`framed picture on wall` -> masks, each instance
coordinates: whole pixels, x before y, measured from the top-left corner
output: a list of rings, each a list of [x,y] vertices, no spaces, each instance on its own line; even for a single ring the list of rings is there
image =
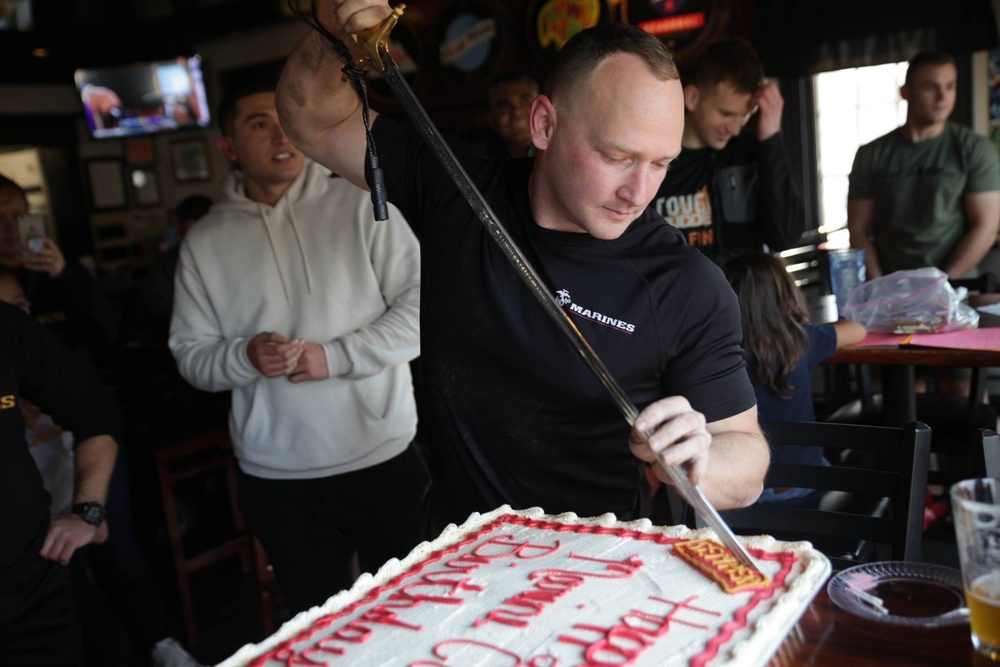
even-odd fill
[[[174,140],[170,145],[172,166],[175,182],[186,182],[205,181],[210,179],[211,173],[207,143],[204,138]]]
[[[129,179],[131,187],[131,198],[134,205],[140,207],[158,206],[161,202],[161,198],[157,175],[154,169],[150,167],[132,167],[130,170]]]
[[[100,158],[87,161],[86,168],[91,206],[95,210],[112,210],[125,208],[128,204],[122,161],[118,159]]]
[[[155,154],[153,142],[150,137],[132,137],[124,139],[124,148],[127,163],[135,165],[142,164],[149,164],[155,162]]]

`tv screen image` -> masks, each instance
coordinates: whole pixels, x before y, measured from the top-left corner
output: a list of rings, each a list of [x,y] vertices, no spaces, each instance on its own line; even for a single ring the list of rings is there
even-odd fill
[[[210,122],[210,113],[206,98],[200,57],[193,56],[123,66],[77,69],[74,76],[90,133],[95,138],[104,138],[143,135],[192,128],[205,128]]]
[[[0,0],[0,31],[4,30],[17,31],[31,31],[33,28],[32,0]]]

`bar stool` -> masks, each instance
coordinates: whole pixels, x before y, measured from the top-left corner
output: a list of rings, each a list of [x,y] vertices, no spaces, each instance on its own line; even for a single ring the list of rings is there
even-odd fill
[[[273,632],[269,566],[260,557],[264,554],[253,536],[247,532],[237,501],[237,471],[227,428],[219,428],[192,437],[174,441],[155,451],[154,456],[179,597],[187,644],[194,647],[199,640],[192,586],[192,575],[200,570],[235,556],[239,558],[242,573],[253,572],[258,598],[261,604],[261,629],[265,637]],[[203,539],[192,545],[192,540],[185,540],[184,518],[180,509],[184,501],[184,484],[209,484],[212,475],[223,479],[231,531],[223,533],[225,539],[208,543]],[[212,535],[218,534],[213,525]]]

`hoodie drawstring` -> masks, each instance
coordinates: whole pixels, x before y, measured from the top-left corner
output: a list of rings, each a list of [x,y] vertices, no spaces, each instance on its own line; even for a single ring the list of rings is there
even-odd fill
[[[258,203],[258,210],[263,222],[270,244],[272,252],[287,303],[291,304],[287,282],[289,277],[284,274],[286,269],[279,257],[273,231],[268,223],[268,209],[263,205]],[[305,273],[307,292],[312,295],[312,280],[310,268],[304,248],[303,242],[297,226],[293,206],[288,206],[288,212],[291,228],[295,237],[297,247],[299,251],[302,265]]]
[[[267,209],[262,205],[258,203],[257,207],[267,234],[272,252],[287,304],[291,304],[287,283],[282,264],[278,255],[277,249],[273,233],[269,224],[267,224]]]
[[[311,273],[306,254],[304,250],[303,242],[296,223],[296,219],[294,211],[294,206],[289,206],[289,213],[292,229],[296,239],[306,277],[307,292],[312,295],[312,286]]]

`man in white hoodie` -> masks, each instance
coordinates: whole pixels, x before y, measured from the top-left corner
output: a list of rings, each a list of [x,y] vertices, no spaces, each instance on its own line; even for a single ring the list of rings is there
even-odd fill
[[[405,219],[391,206],[389,221],[375,222],[368,194],[307,159],[289,143],[276,116],[274,87],[258,85],[230,93],[220,104],[218,149],[236,168],[223,182],[219,200],[183,241],[177,271],[169,345],[184,379],[204,391],[233,391],[229,426],[240,469],[239,501],[248,525],[263,543],[291,612],[307,609],[352,583],[350,561],[356,549],[362,570],[373,571],[391,557],[403,557],[416,542],[418,517],[429,476],[414,441],[417,420],[409,362],[419,354],[419,246]]]

